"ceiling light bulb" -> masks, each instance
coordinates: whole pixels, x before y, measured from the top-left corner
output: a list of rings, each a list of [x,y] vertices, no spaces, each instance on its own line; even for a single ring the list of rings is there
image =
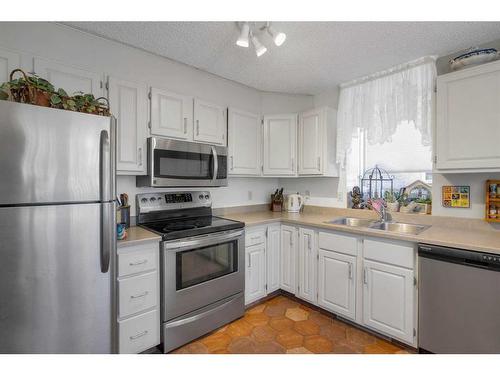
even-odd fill
[[[267,48],[263,45],[260,42],[256,37],[252,35],[251,39],[254,46],[257,57],[259,57],[263,55],[263,54],[267,52]]]
[[[237,45],[245,48],[249,47],[249,25],[248,23],[244,23],[242,26],[240,35],[237,41],[236,42]]]
[[[270,26],[268,26],[267,29],[268,33],[270,34],[273,39],[273,40],[276,45],[276,46],[280,46],[285,42],[286,38],[286,34],[282,32],[278,32],[273,28]]]

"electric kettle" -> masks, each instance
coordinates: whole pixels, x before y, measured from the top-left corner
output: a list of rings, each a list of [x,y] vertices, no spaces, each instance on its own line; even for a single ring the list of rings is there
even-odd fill
[[[299,194],[297,193],[295,194],[290,194],[287,196],[286,203],[285,208],[286,206],[286,211],[291,212],[299,212],[302,208],[304,202],[304,198]]]

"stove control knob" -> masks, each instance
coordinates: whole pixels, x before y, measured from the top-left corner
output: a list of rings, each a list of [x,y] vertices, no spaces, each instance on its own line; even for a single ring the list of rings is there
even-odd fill
[[[209,195],[207,193],[205,196],[205,199],[209,200],[207,199],[209,199]]]
[[[204,195],[202,194],[200,194],[199,197],[200,200],[203,200],[204,199]]]
[[[148,199],[147,201],[147,198],[142,198],[141,201],[143,203],[147,203]]]
[[[150,200],[153,204],[156,200],[156,198],[155,197],[151,197]]]

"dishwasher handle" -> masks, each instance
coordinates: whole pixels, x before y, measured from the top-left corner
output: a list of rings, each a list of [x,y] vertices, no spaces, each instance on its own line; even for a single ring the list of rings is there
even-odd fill
[[[496,271],[500,271],[500,254],[494,254],[470,250],[461,249],[423,244],[419,244],[418,249],[418,255],[422,257],[447,262],[454,263]]]

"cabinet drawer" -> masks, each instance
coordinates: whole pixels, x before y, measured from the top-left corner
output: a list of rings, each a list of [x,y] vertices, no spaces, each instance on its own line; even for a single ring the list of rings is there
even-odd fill
[[[141,352],[159,344],[160,343],[159,334],[159,318],[158,311],[155,310],[138,316],[119,322],[119,353],[123,353],[128,354]]]
[[[264,229],[260,229],[258,230],[250,231],[245,234],[245,246],[250,246],[265,243],[266,238],[265,231]]]
[[[356,237],[345,235],[336,234],[324,232],[319,232],[319,248],[321,249],[330,250],[349,255],[357,256],[357,246],[358,240]]]
[[[118,276],[121,277],[143,272],[148,271],[153,271],[157,269],[158,248],[153,247],[157,244],[153,245],[150,245],[141,249],[141,250],[123,253],[118,253]]]
[[[118,281],[119,297],[119,313],[120,319],[150,308],[156,306],[158,298],[157,276],[157,272],[142,275],[120,280]]]
[[[404,243],[387,240],[380,240],[364,239],[363,254],[365,259],[369,259],[385,263],[412,269],[414,268],[414,243]]]

